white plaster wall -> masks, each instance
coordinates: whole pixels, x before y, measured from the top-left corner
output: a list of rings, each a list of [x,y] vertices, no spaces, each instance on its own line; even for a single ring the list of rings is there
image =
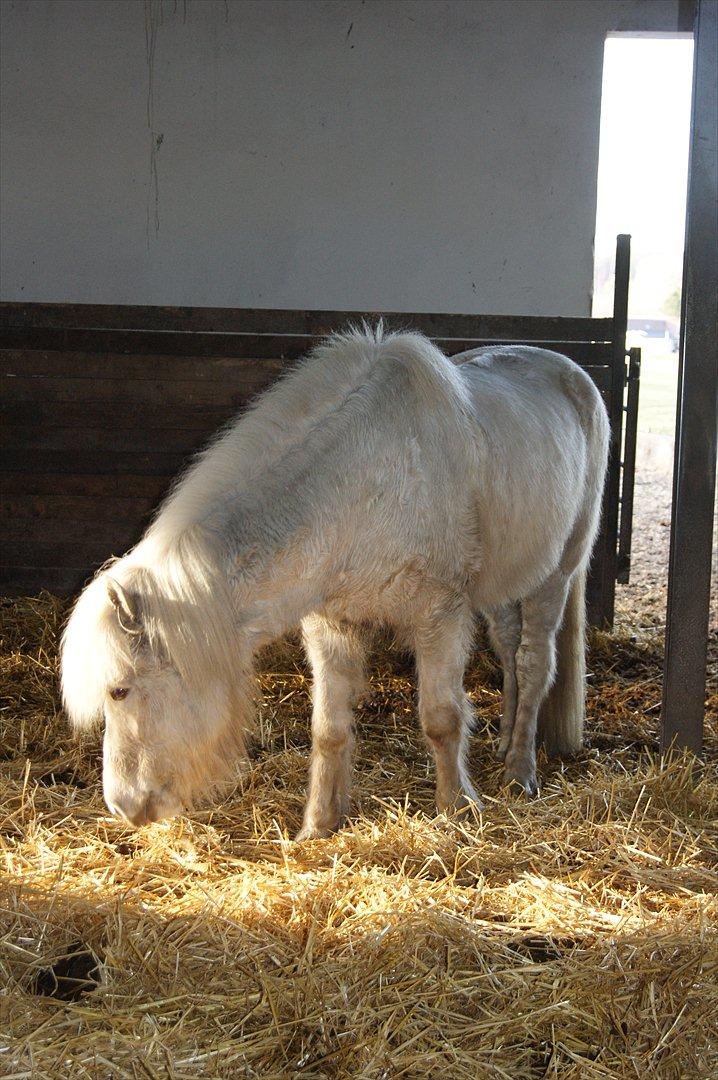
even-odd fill
[[[608,30],[676,30],[678,7],[676,0],[226,0],[2,0],[2,298],[46,301],[583,314],[590,311],[603,41]]]

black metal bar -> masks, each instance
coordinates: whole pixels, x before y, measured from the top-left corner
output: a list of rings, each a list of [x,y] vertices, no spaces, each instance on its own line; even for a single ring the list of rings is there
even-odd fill
[[[620,233],[617,238],[616,251],[611,380],[611,395],[609,413],[611,428],[608,469],[604,492],[602,513],[601,550],[596,552],[596,559],[600,563],[601,585],[600,625],[609,629],[613,625],[617,568],[617,541],[620,488],[621,439],[623,420],[623,397],[625,377],[625,344],[627,325],[629,279],[630,271],[630,235]]]
[[[679,376],[662,710],[662,748],[687,747],[697,753],[701,752],[705,698],[718,417],[718,321],[716,309],[718,293],[718,152],[716,124],[718,109],[718,0],[698,0],[695,34],[694,72],[683,284]]]
[[[628,352],[629,361],[627,379],[622,469],[619,530],[618,542],[617,581],[626,585],[630,579],[630,572],[635,475],[641,355],[641,348],[631,348]]]

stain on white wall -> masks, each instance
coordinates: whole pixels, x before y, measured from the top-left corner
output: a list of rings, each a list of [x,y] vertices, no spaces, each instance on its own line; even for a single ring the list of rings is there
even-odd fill
[[[590,312],[603,42],[611,30],[676,30],[677,0],[269,0],[2,0],[2,240],[0,272],[3,298],[43,301],[391,310],[585,314]]]

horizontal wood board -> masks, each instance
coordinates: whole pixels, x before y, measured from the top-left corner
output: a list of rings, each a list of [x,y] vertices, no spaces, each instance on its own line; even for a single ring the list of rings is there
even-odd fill
[[[17,328],[68,329],[77,328],[196,333],[202,332],[244,334],[321,336],[351,324],[357,325],[364,321],[374,325],[380,318],[388,329],[413,328],[434,337],[524,341],[611,341],[613,337],[613,322],[612,318],[566,317],[324,310],[320,311],[108,305],[55,304],[4,302],[0,304],[0,329]]]
[[[304,335],[275,335],[165,332],[72,328],[68,329],[7,327],[0,332],[4,349],[118,354],[132,354],[156,356],[215,357],[256,360],[295,360],[306,355],[323,337]],[[610,343],[599,341],[567,341],[551,338],[531,341],[524,343],[565,353],[578,362],[610,363],[611,352]],[[493,344],[513,344],[515,339],[498,336],[484,339],[432,336],[432,340],[447,354],[451,355]]]

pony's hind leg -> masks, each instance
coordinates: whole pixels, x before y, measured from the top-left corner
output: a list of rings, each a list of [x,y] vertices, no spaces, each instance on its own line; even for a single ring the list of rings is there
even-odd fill
[[[426,632],[418,631],[415,636],[415,648],[419,693],[419,712],[422,728],[433,753],[436,767],[436,804],[439,812],[474,801],[481,808],[481,803],[468,775],[465,760],[468,738],[473,722],[473,711],[463,687],[463,677],[473,631],[473,618],[469,612],[462,609],[440,617]]]
[[[555,676],[556,660],[556,636],[562,620],[571,577],[557,570],[533,595],[522,602],[521,609],[522,622],[520,643],[516,653],[516,676],[518,691],[516,714],[509,746],[505,758],[505,783],[522,788],[530,796],[538,793],[536,774],[536,738],[538,711]]]
[[[302,628],[305,648],[312,667],[313,679],[312,746],[308,788],[302,827],[296,838],[300,840],[328,836],[338,828],[348,809],[353,747],[354,743],[352,705],[362,691],[364,682],[362,642],[357,636],[314,614],[302,621]]]
[[[490,639],[496,653],[502,665],[503,678],[502,712],[499,733],[499,742],[497,757],[503,761],[510,745],[515,721],[518,695],[516,667],[516,654],[521,638],[521,611],[518,603],[511,603],[486,613]]]

